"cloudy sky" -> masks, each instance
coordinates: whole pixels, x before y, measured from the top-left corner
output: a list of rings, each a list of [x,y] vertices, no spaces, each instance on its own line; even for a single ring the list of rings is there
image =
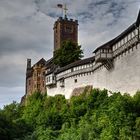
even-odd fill
[[[0,0],[0,108],[5,104],[11,103],[14,100],[19,102],[21,97],[25,94],[25,79],[26,59],[31,57],[33,65],[37,60],[43,58],[48,59],[52,57],[53,47],[53,24],[58,17],[61,16],[61,10],[56,7],[57,3],[66,3],[68,8],[68,18],[78,19],[79,23],[79,44],[81,44],[84,51],[85,57],[92,56],[92,51],[97,47],[116,36],[120,33],[135,21],[140,7],[140,0]]]

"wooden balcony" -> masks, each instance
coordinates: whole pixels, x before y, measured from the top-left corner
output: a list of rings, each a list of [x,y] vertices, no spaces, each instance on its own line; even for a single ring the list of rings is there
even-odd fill
[[[109,48],[106,49],[104,48],[99,50],[95,53],[95,62],[97,63],[101,63],[105,65],[103,66],[107,67],[105,68],[109,70],[113,68],[113,54],[111,49]]]
[[[108,59],[112,59],[113,57],[112,51],[111,53],[107,53],[101,52],[99,54],[95,55],[95,62],[101,62],[101,63],[108,60]]]
[[[46,79],[46,86],[49,86],[57,84],[56,83],[56,77],[52,74],[51,74],[47,76]]]

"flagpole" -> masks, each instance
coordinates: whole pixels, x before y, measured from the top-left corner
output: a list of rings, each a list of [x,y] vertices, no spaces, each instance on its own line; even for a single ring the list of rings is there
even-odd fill
[[[65,13],[64,17],[67,18],[67,10],[68,10],[66,5],[65,3],[63,10],[64,8],[64,13]]]
[[[63,18],[63,11],[64,9],[62,4],[57,4],[57,7],[60,8],[61,8],[62,14],[61,12]]]

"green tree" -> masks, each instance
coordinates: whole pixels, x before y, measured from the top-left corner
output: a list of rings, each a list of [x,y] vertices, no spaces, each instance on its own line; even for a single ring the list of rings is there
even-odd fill
[[[35,93],[27,98],[26,104],[25,106],[21,106],[15,102],[11,104],[4,107],[4,109],[0,110],[0,140],[62,140],[139,140],[140,138],[140,92],[137,92],[132,98],[129,94],[114,93],[109,97],[106,90],[95,89],[90,92],[85,92],[78,96],[73,97],[69,100],[66,100],[65,97],[61,95],[57,95],[53,97],[45,95],[39,93]]]
[[[22,108],[19,104],[14,101],[12,101],[14,102],[8,105],[4,106],[4,108],[2,112],[6,117],[6,118],[10,120],[14,120],[20,117],[22,113]]]
[[[70,41],[64,41],[62,44],[61,48],[55,51],[54,54],[54,64],[59,65],[61,67],[65,66],[71,63],[81,59],[83,56],[83,51],[81,50],[81,46],[76,44],[77,43],[74,43]]]

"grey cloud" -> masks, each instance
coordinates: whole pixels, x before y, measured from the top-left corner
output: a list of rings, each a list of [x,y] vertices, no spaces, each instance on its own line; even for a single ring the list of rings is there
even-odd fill
[[[57,4],[62,3],[63,5],[63,0],[58,0],[60,1],[56,0],[51,1],[43,0],[34,0],[34,2],[36,6],[37,11],[39,11],[45,15],[48,16],[55,18],[59,16],[61,16],[61,11],[58,7],[57,9]]]
[[[47,47],[47,42],[46,42],[42,40],[42,42],[41,42],[37,40],[32,41],[34,40],[32,40],[27,42],[25,41],[26,42],[21,42],[17,40],[12,39],[14,38],[9,38],[7,37],[5,38],[0,38],[0,57],[4,56],[2,55],[18,54],[22,54],[30,51],[31,52],[39,52],[43,54],[45,52],[50,52],[52,50],[49,45]]]
[[[3,105],[9,104],[13,102],[14,101],[20,102],[21,98],[23,95],[22,91],[23,92],[25,89],[26,88],[22,87],[6,88],[8,87],[4,88],[6,87],[0,87],[0,108],[3,108]]]
[[[1,72],[0,77],[0,87],[8,87],[23,86],[25,81],[25,77],[23,76],[22,76],[25,72],[26,58],[24,58],[24,53],[22,57],[20,54],[12,54],[14,55],[10,54],[6,55],[0,57],[0,74]]]

